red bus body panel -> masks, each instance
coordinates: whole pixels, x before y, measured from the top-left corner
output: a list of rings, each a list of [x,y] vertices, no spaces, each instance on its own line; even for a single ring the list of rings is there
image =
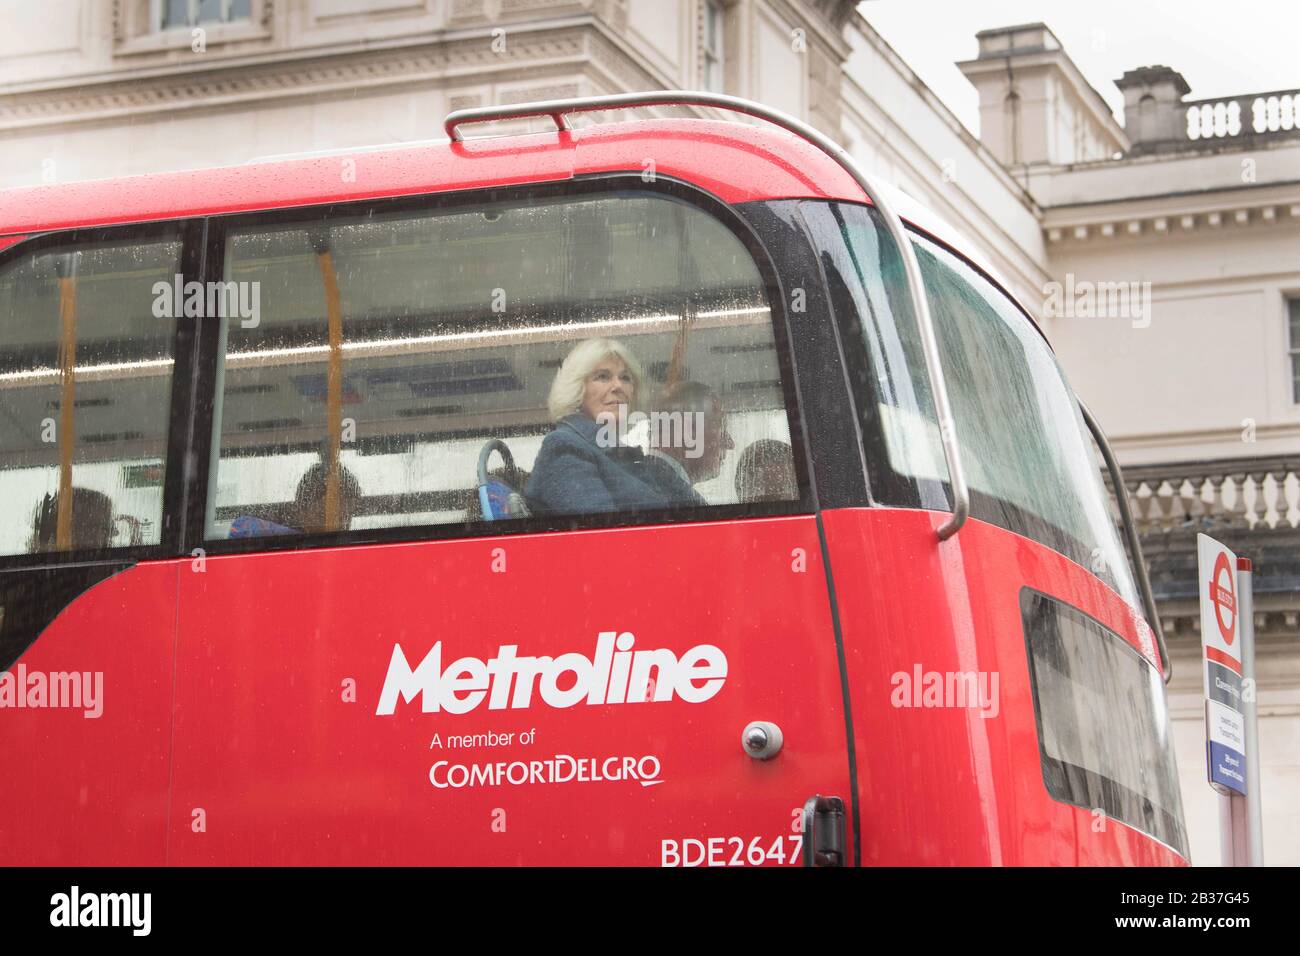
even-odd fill
[[[804,517],[244,555],[140,565],[88,591],[57,619],[22,661],[29,670],[102,669],[107,703],[99,720],[51,710],[5,713],[5,748],[25,774],[0,797],[0,859],[14,864],[405,864],[657,865],[681,859],[727,864],[778,843],[793,863],[796,812],[807,795],[851,793],[839,668],[814,518]],[[1141,832],[1051,799],[1043,783],[1019,602],[1022,585],[1059,597],[1143,648],[1132,610],[1084,569],[1034,542],[973,519],[949,542],[935,543],[941,513],[856,508],[824,514],[843,632],[857,762],[863,865],[1182,865],[1186,860]],[[535,694],[528,708],[435,715],[400,700],[393,715],[376,715],[376,704],[395,642],[414,667],[436,640],[443,642],[442,667],[461,655],[488,659],[507,643],[527,655],[591,654],[601,630],[632,631],[639,650],[716,644],[728,657],[727,681],[712,699],[549,707]],[[662,785],[617,779],[437,789],[428,777],[436,760],[488,764],[557,756],[657,758]],[[985,719],[976,708],[908,708],[891,703],[891,676],[922,669],[998,673],[998,713]],[[740,750],[741,729],[759,718],[777,723],[786,734],[783,752],[770,762],[753,761]],[[449,736],[514,732],[505,746],[454,748]]]
[[[88,673],[102,675],[99,717],[89,716],[84,708],[3,709],[0,713],[0,746],[7,768],[0,786],[0,865],[157,866],[164,864],[171,746],[173,665],[176,631],[177,562],[160,562],[135,566],[94,586],[69,605],[9,671],[16,674],[21,666],[26,674]]]
[[[1087,570],[1041,544],[971,518],[954,537],[940,544],[935,534],[947,515],[916,510],[846,509],[824,514],[844,637],[859,774],[863,865],[1175,865],[1186,862],[1171,849],[1109,818],[1095,833],[1093,813],[1054,800],[1047,792],[1042,773],[1020,598],[1023,586],[1051,595],[1099,620],[1151,660],[1153,650],[1133,609]],[[920,672],[975,672],[998,675],[997,714],[986,717],[975,707],[894,706],[894,674],[914,674]]]
[[[777,840],[793,861],[796,813],[813,793],[849,793],[849,770],[838,662],[814,519],[802,517],[208,558],[205,573],[182,574],[171,862],[182,864],[425,864],[660,865],[663,840],[714,840],[715,859],[733,860],[737,845],[761,836],[765,851]],[[729,674],[715,697],[701,703],[658,701],[551,708],[534,691],[530,707],[491,711],[485,702],[467,714],[429,713],[399,700],[393,715],[377,715],[376,708],[395,642],[413,667],[440,640],[442,668],[465,655],[490,660],[501,645],[518,645],[517,656],[593,654],[599,631],[632,631],[636,649],[670,648],[679,656],[696,644],[712,643],[726,654]],[[544,760],[556,757],[655,757],[662,768],[660,784],[610,780],[436,789],[429,778],[435,761],[474,763]],[[742,729],[755,719],[772,720],[785,731],[785,750],[770,763],[751,759],[741,749]],[[450,746],[448,737],[491,732],[515,735],[512,744],[466,750]],[[207,816],[205,833],[191,826],[198,808]],[[355,703],[342,699],[347,680],[355,681]]]

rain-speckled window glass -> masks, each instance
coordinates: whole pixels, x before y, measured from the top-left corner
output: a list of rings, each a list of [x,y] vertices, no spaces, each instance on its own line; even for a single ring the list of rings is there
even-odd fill
[[[628,191],[559,199],[539,199],[235,229],[227,236],[226,279],[257,293],[257,321],[230,318],[225,327],[207,528],[209,538],[465,523],[551,513],[640,512],[799,498],[771,314],[759,270],[743,243],[725,225],[689,203],[656,193]],[[568,367],[561,364],[582,342],[613,339],[640,374],[622,382],[623,425],[616,414],[602,433],[584,398],[610,353],[603,344],[572,389],[579,353]],[[507,468],[493,441],[501,442],[516,468]]]
[[[231,22],[237,20],[247,20],[251,13],[251,0],[153,0],[158,6],[158,15],[163,29],[213,23]]]
[[[0,502],[0,555],[158,544],[160,537],[175,320],[155,316],[156,283],[172,288],[179,266],[180,242],[170,240],[47,246],[25,252],[18,246],[0,267]]]
[[[1158,839],[1184,855],[1188,852],[1172,733],[1163,680],[1158,670],[1118,635],[1075,609],[1027,588],[1021,592],[1021,606],[1027,642],[1044,781],[1053,798],[1088,810],[1103,809],[1106,814]]]
[[[1047,343],[1024,315],[976,270],[938,245],[916,236],[914,243],[925,283],[972,501],[971,515],[1046,544],[1100,576],[1135,607],[1138,602],[1132,574],[1115,525],[1093,447],[1076,402]],[[848,281],[866,351],[873,394],[863,404],[864,429],[882,433],[890,469],[900,476],[946,483],[948,474],[917,328],[906,292],[901,258],[875,214],[863,206],[805,203],[805,218],[818,243],[826,249]],[[946,495],[923,490],[922,507],[950,508]]]

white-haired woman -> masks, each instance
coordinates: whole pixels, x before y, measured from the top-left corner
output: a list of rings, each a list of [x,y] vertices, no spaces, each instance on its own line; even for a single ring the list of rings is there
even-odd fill
[[[667,487],[643,466],[644,456],[639,449],[619,444],[620,426],[644,399],[644,379],[640,363],[626,346],[616,340],[600,338],[583,341],[572,349],[562,362],[551,388],[547,406],[557,427],[544,439],[526,487],[526,498],[534,512],[567,514],[667,508],[684,502],[682,489]]]

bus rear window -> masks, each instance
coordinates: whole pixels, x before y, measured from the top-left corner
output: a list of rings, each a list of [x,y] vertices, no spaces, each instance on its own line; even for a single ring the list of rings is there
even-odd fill
[[[1166,843],[1184,856],[1188,854],[1170,723],[1161,674],[1118,635],[1081,612],[1050,597],[1026,588],[1021,593],[1021,607],[1027,643],[1044,783],[1054,799],[1089,810],[1096,809]]]
[[[230,318],[224,326],[207,524],[209,539],[466,523],[542,515],[654,512],[746,501],[798,501],[785,390],[766,285],[746,244],[723,222],[691,203],[662,193],[633,191],[491,201],[401,212],[325,216],[231,227],[225,238],[225,280],[259,290],[257,321]],[[609,378],[594,398],[583,385],[607,359]]]

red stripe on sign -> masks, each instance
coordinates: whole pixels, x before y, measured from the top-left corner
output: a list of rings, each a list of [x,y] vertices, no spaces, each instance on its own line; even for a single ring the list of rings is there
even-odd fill
[[[1210,646],[1204,648],[1207,659],[1223,665],[1239,675],[1242,674],[1241,666],[1239,662],[1227,654],[1220,650]]]

